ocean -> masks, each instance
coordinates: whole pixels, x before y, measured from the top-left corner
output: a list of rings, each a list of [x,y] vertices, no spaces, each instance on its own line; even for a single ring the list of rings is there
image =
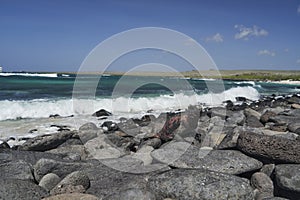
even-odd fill
[[[157,115],[164,111],[173,111],[179,109],[186,109],[189,105],[212,106],[223,105],[223,101],[230,100],[236,103],[236,97],[243,97],[254,101],[265,95],[287,95],[300,92],[300,86],[288,84],[270,83],[265,82],[220,80],[173,77],[120,76],[110,75],[103,75],[97,83],[95,89],[91,88],[94,83],[99,80],[97,75],[81,75],[79,83],[75,74],[59,73],[0,73],[0,139],[11,137],[32,137],[39,134],[55,132],[58,126],[63,126],[76,129],[86,122],[93,122],[98,124],[102,121],[95,117],[91,117],[92,113],[100,109],[106,109],[114,114],[108,119],[117,120],[121,117],[140,117],[145,114],[150,112]],[[50,115],[58,115],[61,117],[53,118],[49,118]],[[80,87],[73,88],[76,80]]]

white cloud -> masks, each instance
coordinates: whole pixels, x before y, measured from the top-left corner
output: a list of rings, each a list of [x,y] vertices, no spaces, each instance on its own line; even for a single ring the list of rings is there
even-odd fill
[[[300,4],[297,9],[297,13],[300,14]]]
[[[261,55],[268,55],[274,57],[276,55],[275,52],[271,52],[271,51],[264,49],[266,50],[262,50],[258,51],[258,53],[256,54]]]
[[[219,43],[224,41],[223,37],[220,33],[216,33],[216,34],[210,37],[207,37],[206,40],[207,42],[212,41]]]
[[[259,27],[255,25],[252,27],[246,27],[242,25],[235,25],[234,28],[238,29],[238,33],[235,34],[235,39],[242,39],[247,40],[251,37],[267,36],[268,35],[268,31]]]

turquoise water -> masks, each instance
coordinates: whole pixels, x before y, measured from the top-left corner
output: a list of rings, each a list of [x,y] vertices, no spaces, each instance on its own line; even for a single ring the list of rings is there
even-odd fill
[[[47,117],[52,114],[58,114],[62,116],[88,114],[93,110],[85,111],[74,111],[73,100],[74,96],[84,99],[93,99],[94,110],[101,108],[109,110],[116,109],[116,112],[138,112],[150,110],[166,110],[170,109],[183,108],[191,104],[211,105],[220,104],[224,101],[229,100],[235,101],[235,97],[242,96],[252,100],[257,100],[262,95],[285,95],[300,92],[300,85],[293,85],[247,81],[225,81],[194,79],[187,79],[170,77],[116,76],[102,76],[98,83],[97,76],[85,75],[81,77],[79,86],[74,90],[74,84],[76,80],[76,75],[70,74],[14,74],[0,73],[0,120],[8,120],[22,118],[40,118]],[[95,92],[91,86],[96,82],[96,87]],[[87,104],[87,101],[82,100],[81,104]]]

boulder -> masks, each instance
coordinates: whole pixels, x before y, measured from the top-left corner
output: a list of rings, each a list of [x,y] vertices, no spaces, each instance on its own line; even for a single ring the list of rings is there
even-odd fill
[[[151,156],[151,152],[155,149],[151,146],[144,145],[144,147],[143,145],[140,149],[139,148],[137,152],[131,155],[131,157],[139,160],[143,161],[144,166],[145,165],[148,165],[152,163],[153,158]]]
[[[41,199],[44,200],[100,200],[100,198],[96,197],[96,196],[88,194],[76,193],[72,193],[68,194],[61,194]]]
[[[53,149],[57,147],[63,143],[67,140],[71,138],[76,132],[72,131],[62,131],[64,132],[54,133],[56,134],[44,135],[35,137],[28,140],[20,146],[19,145],[19,150],[34,151],[45,151]]]
[[[54,173],[60,177],[62,178],[71,173],[72,172],[84,169],[85,168],[90,166],[91,165],[90,163],[80,162],[70,162],[60,161],[49,159],[43,159],[45,158],[41,159],[34,165],[34,175],[37,181],[39,182],[43,176],[49,173]]]
[[[33,181],[34,183],[34,178],[32,172],[32,167],[26,162],[22,160],[17,160],[19,161],[13,161],[1,164],[0,163],[0,167],[1,179],[13,179],[26,180]]]
[[[264,173],[260,172],[257,172],[253,174],[251,178],[251,185],[258,190],[256,196],[265,197],[263,198],[269,197],[273,197],[274,188],[273,183],[270,177]]]
[[[237,148],[249,155],[260,159],[273,161],[277,163],[300,163],[300,141],[296,140],[290,140],[282,137],[270,136],[253,133],[243,133],[239,135],[237,144]]]
[[[87,157],[87,152],[84,146],[85,145],[67,145],[69,146],[58,147],[58,148],[47,151],[47,152],[51,153],[56,154],[66,155],[75,154],[79,155],[81,160],[88,158]]]
[[[98,131],[101,132],[101,129],[97,128],[97,126],[93,123],[87,123],[83,125],[79,128],[79,130],[78,135],[83,144],[84,144],[89,140],[93,139],[93,138],[97,137],[98,133]]]
[[[34,165],[39,159],[44,158],[59,160],[63,160],[64,158],[64,157],[60,155],[42,152],[30,151],[23,151],[8,149],[4,149],[0,150],[0,164],[3,163],[22,160],[32,165]]]
[[[49,196],[49,195],[46,190],[30,181],[19,180],[15,179],[0,179],[0,186],[1,184],[0,191],[0,199],[7,200],[39,200],[45,197]]]
[[[251,115],[246,118],[246,122],[247,126],[257,128],[264,127],[264,126],[256,116]]]
[[[106,116],[110,116],[113,114],[109,112],[104,109],[101,109],[92,114],[92,116],[99,117]]]
[[[84,145],[86,150],[88,154],[88,158],[93,159],[101,159],[114,158],[118,158],[125,154],[124,153],[121,149],[117,148],[108,138],[106,135],[99,135],[99,136],[88,141]]]
[[[256,119],[260,120],[261,116],[261,113],[258,112],[250,108],[246,108],[244,111],[244,113],[247,118],[251,116],[255,117]]]
[[[300,122],[296,122],[294,123],[290,123],[288,126],[288,130],[299,135],[300,135]]]
[[[277,186],[284,191],[286,191],[286,193],[290,193],[291,194],[287,197],[291,198],[291,196],[295,197],[299,197],[300,195],[300,165],[298,164],[280,164],[275,167],[275,177]]]
[[[253,190],[249,183],[250,182],[246,179],[231,175],[214,172],[206,170],[184,169],[174,169],[169,171],[155,175],[150,178],[148,182],[148,187],[154,194],[157,200],[163,200],[164,198],[168,198],[184,200],[188,200],[192,199],[197,200],[208,199],[212,200],[214,199],[219,200],[226,199],[243,199],[248,200],[253,199]]]
[[[85,169],[84,171],[88,176],[90,180],[90,188],[85,192],[96,196],[101,199],[104,199],[110,195],[119,193],[121,191],[134,188],[141,189],[145,189],[146,185],[146,175],[142,174],[141,175],[129,173],[127,171],[131,164],[128,162],[129,167],[124,164],[123,165],[124,170],[117,170],[102,163],[103,161],[94,160],[92,166]],[[124,161],[125,163],[125,158]]]
[[[60,177],[53,173],[49,173],[42,177],[42,178],[39,183],[39,187],[40,186],[45,189],[45,190],[49,192],[51,190],[59,183],[61,179],[60,178]]]
[[[233,131],[226,134],[226,136],[224,138],[216,148],[217,149],[228,149],[235,148],[236,146],[238,137],[241,132],[243,132],[243,131],[242,127],[238,126],[236,127],[235,127]]]
[[[275,112],[268,110],[262,114],[260,118],[260,121],[264,124],[268,122],[269,122],[270,117],[275,117],[277,114]]]
[[[50,193],[53,195],[53,194],[72,193],[77,192],[79,193],[84,192],[88,189],[90,185],[90,181],[87,175],[82,171],[76,171],[69,174],[63,179],[52,189]],[[68,187],[70,186],[75,186],[73,187]],[[81,189],[80,185],[81,186],[83,187]],[[78,186],[80,187],[76,187],[77,186]]]
[[[261,162],[245,155],[238,151],[232,150],[220,150],[202,149],[188,144],[183,142],[175,142],[153,151],[151,154],[154,159],[158,161],[169,165],[176,168],[185,168],[202,169],[214,171],[231,174],[240,174],[251,171],[254,171],[262,167],[262,163]]]

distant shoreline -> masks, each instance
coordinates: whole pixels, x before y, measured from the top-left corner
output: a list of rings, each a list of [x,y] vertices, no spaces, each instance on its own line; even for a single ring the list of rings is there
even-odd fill
[[[68,74],[99,75],[103,74],[110,75],[117,75],[121,76],[125,75],[136,76],[151,76],[174,77],[196,78],[200,78],[207,79],[205,78],[217,79],[232,80],[241,81],[261,81],[278,83],[287,84],[300,84],[300,70],[222,70],[218,71],[212,70],[200,71],[192,70],[194,71],[176,72],[151,72],[147,71],[135,72],[124,72],[108,71],[103,73],[99,72],[23,72],[25,71],[19,72],[13,72],[16,73],[43,73],[47,74],[47,73],[51,74],[55,73],[60,74]],[[10,72],[1,72],[4,73],[12,73]]]

